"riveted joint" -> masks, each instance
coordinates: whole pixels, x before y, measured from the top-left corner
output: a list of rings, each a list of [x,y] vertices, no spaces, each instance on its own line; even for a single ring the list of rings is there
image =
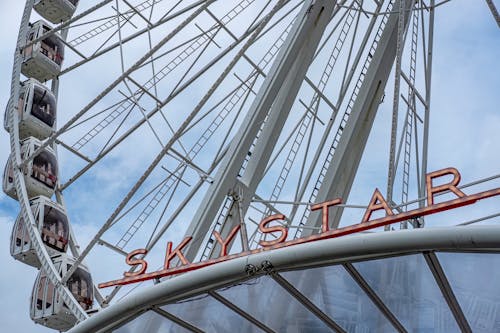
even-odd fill
[[[256,266],[252,264],[247,264],[245,267],[245,271],[248,276],[252,276],[256,274],[258,270]]]
[[[267,274],[269,274],[273,272],[274,271],[274,267],[270,261],[266,260],[261,263],[261,270]]]

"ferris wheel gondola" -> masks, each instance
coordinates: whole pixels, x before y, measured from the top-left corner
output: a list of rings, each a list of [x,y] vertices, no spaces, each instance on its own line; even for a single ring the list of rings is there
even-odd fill
[[[39,196],[30,200],[30,206],[37,224],[37,228],[48,253],[52,256],[66,252],[68,247],[69,233],[69,223],[64,208],[60,205],[43,196]],[[11,255],[17,260],[40,269],[40,263],[30,239],[22,215],[18,215],[11,236]]]
[[[55,130],[56,124],[57,106],[55,96],[49,88],[34,79],[30,79],[22,83],[19,96],[17,107],[19,114],[19,138],[23,139],[31,136],[43,140],[50,136]],[[12,101],[9,101],[4,119],[4,128],[9,131],[7,120],[8,110],[11,106]]]
[[[23,61],[21,69],[22,74],[30,78],[34,78],[42,82],[44,82],[57,76],[60,72],[64,56],[64,45],[60,36],[58,33],[54,33],[32,44],[30,43],[53,29],[41,19],[31,25],[30,29],[28,32],[26,41],[27,45],[23,50]]]
[[[74,13],[78,4],[79,0],[36,0],[34,4],[34,8],[39,15],[53,23],[59,23],[68,20]]]
[[[34,156],[35,151],[41,146],[41,141],[33,137],[29,137],[21,141],[21,158],[30,160],[23,171],[27,191],[29,198],[31,198],[42,195],[50,198],[54,193],[57,182],[57,175],[58,169],[56,156],[52,148],[48,147],[45,148]],[[17,200],[17,195],[14,183],[14,175],[11,158],[9,158],[4,171],[3,184],[3,189],[6,194]]]
[[[47,277],[44,271],[40,270],[35,282],[32,293],[30,315],[32,320],[39,324],[62,331],[67,330],[73,326],[78,319],[71,313],[53,284]],[[79,265],[75,272],[71,276],[66,283],[66,285],[82,308],[86,311],[92,309],[93,299],[92,277],[84,265]],[[61,277],[73,266],[75,259],[65,254],[60,254],[52,257],[53,262]]]

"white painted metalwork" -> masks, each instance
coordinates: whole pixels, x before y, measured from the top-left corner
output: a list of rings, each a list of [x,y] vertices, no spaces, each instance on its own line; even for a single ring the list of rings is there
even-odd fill
[[[259,269],[255,276],[248,276],[245,267],[252,265],[260,268],[263,262],[272,262],[274,272],[347,264],[353,261],[360,262],[382,258],[394,257],[426,252],[433,249],[437,253],[444,251],[450,251],[459,255],[464,251],[470,251],[498,256],[500,229],[495,226],[482,226],[480,227],[458,227],[418,229],[357,235],[298,245],[294,248],[286,248],[269,251],[225,262],[218,265],[207,267],[190,273],[190,279],[180,276],[146,288],[140,293],[128,296],[120,302],[110,307],[69,331],[70,333],[97,332],[106,332],[127,321],[143,311],[152,307],[184,300],[232,285],[248,283],[250,287],[254,284],[258,289],[258,285],[251,280],[267,274]],[[334,284],[328,288],[337,288]],[[280,321],[285,320],[281,316]]]
[[[39,196],[30,200],[30,204],[36,223],[38,231],[46,248],[49,255],[52,256],[67,252],[69,240],[69,224],[64,207],[43,196]],[[30,239],[29,234],[21,214],[16,220],[11,237],[11,254],[14,258],[39,269],[40,263]]]
[[[29,79],[21,84],[19,99],[17,105],[17,109],[19,113],[19,131],[20,139],[24,139],[28,137],[34,137],[43,140],[50,136],[55,130],[56,126],[57,108],[56,99],[51,90],[39,82],[35,79]],[[7,122],[8,109],[13,108],[10,100],[5,113],[4,126],[8,132],[8,120]]]
[[[44,82],[57,76],[61,70],[61,66],[64,58],[64,46],[60,36],[56,33],[46,37],[35,43],[29,44],[31,42],[51,31],[52,27],[40,20],[32,24],[28,32],[26,40],[27,46],[22,49],[23,59],[22,68],[21,70],[22,74],[29,78],[34,78],[42,82]]]
[[[74,326],[77,321],[77,319],[68,309],[62,296],[52,282],[47,277],[44,271],[40,270],[35,282],[31,298],[31,306],[30,317],[37,323],[61,331],[65,331]],[[79,265],[66,285],[78,303],[84,310],[88,310],[92,307],[93,299],[92,277],[85,266]],[[58,271],[61,277],[74,265],[74,259],[64,254],[60,254],[51,257],[55,267]]]
[[[46,148],[33,157],[33,154],[41,144],[40,140],[30,137],[20,141],[20,155],[22,159],[28,158],[30,155],[33,159],[23,168],[22,172],[26,186],[26,190],[29,198],[32,198],[36,196],[43,195],[50,198],[54,193],[57,184],[58,166],[57,160],[54,151],[50,148]],[[18,199],[17,189],[16,189],[14,176],[17,170],[13,166],[12,156],[10,157],[5,167],[3,182],[3,191],[13,198]]]
[[[272,240],[275,235],[263,235],[256,225],[270,214],[283,213],[287,217],[278,223],[292,230],[295,238],[320,231],[321,215],[309,211],[309,205],[337,197],[347,200],[376,115],[387,90],[393,92],[393,113],[386,196],[393,210],[406,211],[410,205],[424,206],[428,145],[435,2],[400,0],[303,0],[233,1],[230,6],[221,1],[106,0],[77,6],[78,0],[27,0],[15,53],[10,100],[4,116],[4,127],[9,131],[11,154],[4,173],[3,190],[19,202],[21,210],[12,234],[11,253],[15,258],[41,269],[36,286],[44,297],[58,295],[57,304],[68,306],[66,312],[54,306],[45,313],[32,302],[34,320],[62,330],[79,323],[85,328],[90,308],[67,285],[79,272],[82,263],[102,245],[121,263],[129,251],[141,247],[151,255],[163,255],[165,239],[193,236],[183,253],[190,262],[218,257],[221,247],[212,233],[216,231],[225,239],[237,225],[242,233],[229,246],[230,252],[257,248],[262,240]],[[96,216],[97,231],[88,244],[80,250],[71,225],[54,230],[48,224],[47,208],[65,215],[65,200],[86,202],[91,192],[96,200],[105,201],[106,217]],[[339,331],[348,331],[306,298],[302,292],[277,275],[274,280],[327,327]],[[404,332],[403,324],[348,261],[344,267],[397,331]],[[213,290],[209,296],[268,333],[274,330]],[[87,288],[103,308],[127,292],[117,287],[104,296],[88,283]],[[343,203],[330,212],[330,228],[337,228],[345,209],[367,207]],[[158,306],[155,313],[193,331],[202,330]],[[462,329],[468,326],[448,289],[442,289]],[[62,268],[61,259],[51,258],[70,247],[71,267]],[[53,29],[41,21],[28,24],[33,10],[56,25]],[[394,87],[387,88],[390,74],[395,67]],[[436,279],[443,284],[438,265],[434,265]],[[413,227],[423,226],[423,219],[409,221]],[[97,184],[107,177],[113,178],[113,184]],[[115,324],[109,317],[99,329]],[[104,194],[118,183],[121,190]],[[74,79],[87,80],[82,88]],[[57,165],[59,156],[66,165]],[[408,228],[408,220],[399,227]]]
[[[44,195],[51,198],[57,184],[57,160],[53,150],[49,146],[39,150],[42,144],[39,140],[30,137],[20,142],[20,115],[18,109],[19,105],[14,102],[19,100],[20,92],[21,72],[25,75],[33,75],[42,81],[52,77],[58,73],[62,60],[62,47],[59,43],[60,38],[53,34],[44,38],[43,34],[51,31],[41,20],[30,27],[29,19],[33,8],[34,0],[27,0],[21,21],[14,60],[14,64],[12,74],[10,102],[6,111],[7,127],[10,132],[10,142],[11,154],[4,173],[4,191],[19,201],[21,210],[18,220],[24,223],[24,235],[29,234],[30,244],[40,264],[40,270],[46,277],[46,281],[54,286],[61,303],[59,310],[64,306],[64,310],[79,321],[86,319],[87,315],[71,293],[68,288],[60,284],[61,277],[50,256],[43,242],[33,213],[30,207],[29,199],[37,195]],[[43,314],[32,314],[39,320],[43,320]],[[22,168],[18,167],[24,161],[26,162]],[[25,44],[30,40],[33,44]]]
[[[36,12],[46,19],[53,23],[59,23],[67,20],[71,18],[75,11],[77,6],[78,6],[79,0],[36,0],[34,4],[34,8]]]

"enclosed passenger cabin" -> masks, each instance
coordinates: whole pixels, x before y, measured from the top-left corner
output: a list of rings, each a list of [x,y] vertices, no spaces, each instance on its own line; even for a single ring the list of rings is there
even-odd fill
[[[29,78],[34,78],[41,82],[44,82],[57,76],[60,72],[62,63],[64,56],[64,45],[58,33],[55,33],[35,43],[30,45],[30,42],[36,39],[51,30],[51,27],[42,20],[33,23],[27,35],[26,46],[23,51],[23,63],[21,69],[22,74]]]
[[[57,293],[54,286],[49,280],[44,271],[41,269],[38,275],[32,292],[30,313],[31,319],[37,323],[57,330],[64,331],[69,329],[76,323],[76,319],[72,314],[64,303],[61,296]],[[81,264],[67,282],[67,287],[84,310],[90,310],[93,303],[93,286],[91,276],[87,269]],[[55,266],[62,278],[71,267],[75,261],[73,258],[63,253],[52,258]]]
[[[49,255],[53,256],[67,251],[69,236],[69,223],[64,208],[60,205],[43,196],[39,196],[30,200],[30,206],[34,216],[38,231]],[[39,268],[40,264],[34,248],[32,245],[31,240],[22,215],[20,214],[17,219],[14,226],[11,237],[11,255],[16,259],[26,264]]]
[[[78,4],[79,0],[35,0],[34,5],[35,11],[41,16],[45,19],[53,23],[60,23],[67,20],[71,18],[75,11]]]
[[[57,174],[58,174],[56,157],[54,152],[51,148],[47,147],[36,155],[26,166],[23,171],[27,193],[29,198],[31,198],[42,195],[51,198],[54,192],[57,184]],[[4,170],[3,187],[4,192],[11,197],[17,200],[17,195],[14,182],[14,174],[11,162],[12,154],[8,160]],[[41,145],[41,143],[37,138],[30,137],[21,141],[21,159],[30,158]]]
[[[19,137],[23,139],[31,136],[43,140],[50,136],[56,130],[56,116],[57,112],[56,105],[56,98],[49,88],[34,79],[29,79],[22,84],[17,105],[19,116]],[[14,106],[10,100],[5,112],[4,125],[9,132],[7,116],[10,108]]]

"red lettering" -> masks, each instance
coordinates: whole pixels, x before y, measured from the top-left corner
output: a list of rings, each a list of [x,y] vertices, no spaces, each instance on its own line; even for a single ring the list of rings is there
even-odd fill
[[[143,274],[146,270],[148,265],[146,260],[142,259],[134,259],[133,257],[139,254],[147,254],[148,251],[145,249],[138,249],[129,253],[126,258],[126,264],[130,265],[131,266],[141,265],[141,267],[139,271],[135,272],[124,272],[124,276],[127,277],[135,276]]]
[[[449,191],[453,192],[457,197],[461,198],[466,196],[463,192],[456,187],[461,180],[461,176],[458,170],[451,167],[429,173],[426,176],[426,180],[427,200],[428,206],[434,205],[434,194]],[[453,180],[449,183],[433,187],[432,182],[434,178],[437,178],[445,175],[453,175]]]
[[[322,232],[325,232],[329,230],[329,221],[328,223],[329,217],[329,212],[328,207],[336,205],[342,203],[342,199],[340,198],[336,198],[336,199],[329,201],[324,202],[317,204],[311,206],[311,211],[316,211],[314,210],[322,209]]]
[[[281,243],[285,241],[287,237],[288,231],[286,227],[278,225],[270,227],[266,226],[273,221],[278,220],[284,220],[286,217],[282,214],[275,214],[267,217],[259,223],[259,229],[262,233],[266,233],[281,232],[281,236],[276,239],[272,241],[260,241],[259,244],[260,246],[265,247],[272,246]]]
[[[168,241],[167,246],[167,250],[165,259],[164,264],[164,268],[165,270],[170,268],[170,261],[176,256],[180,259],[183,265],[185,265],[189,264],[188,260],[185,257],[181,251],[191,240],[192,238],[191,236],[187,236],[172,252],[172,247],[173,243]]]
[[[393,215],[394,215],[380,191],[376,188],[373,194],[368,207],[364,215],[361,223],[364,223],[369,221],[372,213],[375,211],[379,210],[384,209],[386,213],[386,216]]]
[[[234,238],[236,234],[240,229],[242,225],[236,225],[231,231],[227,237],[224,241],[221,236],[218,232],[214,230],[213,234],[218,242],[220,243],[221,247],[220,257],[226,256],[227,254],[227,247],[229,244]]]

